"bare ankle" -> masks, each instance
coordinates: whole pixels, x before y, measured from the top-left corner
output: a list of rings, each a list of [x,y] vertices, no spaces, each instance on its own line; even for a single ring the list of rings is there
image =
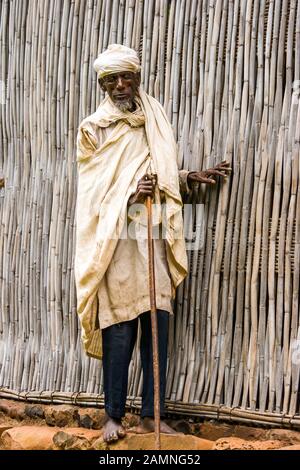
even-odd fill
[[[115,422],[119,424],[121,424],[121,422],[122,418],[118,418],[112,417],[106,412],[105,413],[105,424],[109,421],[111,421]]]

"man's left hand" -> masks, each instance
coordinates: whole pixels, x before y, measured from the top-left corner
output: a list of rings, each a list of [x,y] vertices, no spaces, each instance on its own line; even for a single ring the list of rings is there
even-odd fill
[[[219,176],[223,178],[230,174],[232,170],[228,161],[223,161],[213,168],[202,171],[197,172],[193,171],[188,174],[187,179],[188,184],[198,183],[211,184],[216,184],[215,176]]]

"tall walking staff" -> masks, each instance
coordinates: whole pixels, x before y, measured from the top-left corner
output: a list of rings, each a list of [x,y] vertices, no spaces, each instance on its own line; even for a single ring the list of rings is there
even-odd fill
[[[151,311],[152,346],[153,354],[153,365],[154,387],[154,415],[155,437],[155,449],[159,451],[161,447],[160,438],[160,381],[159,366],[158,343],[157,313],[156,305],[155,284],[154,252],[154,246],[152,234],[152,200],[151,196],[148,196],[146,202],[147,206],[148,226],[148,254],[149,276],[150,305]],[[156,179],[156,175],[149,175],[149,179]]]

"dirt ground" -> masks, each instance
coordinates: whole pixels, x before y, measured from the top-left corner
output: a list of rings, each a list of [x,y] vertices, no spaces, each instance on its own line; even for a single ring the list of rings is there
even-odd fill
[[[102,438],[102,429],[104,422],[104,410],[97,408],[88,408],[65,405],[45,405],[0,399],[0,450],[91,450],[149,450],[154,448],[154,433],[140,435],[135,433],[130,429],[139,422],[139,415],[128,413],[123,423],[127,433],[126,437],[113,444],[107,445]],[[162,443],[162,449],[184,450],[270,450],[274,449],[295,450],[300,450],[300,432],[292,429],[273,428],[248,426],[231,423],[224,423],[213,420],[207,420],[200,422],[185,418],[179,419],[168,419],[167,421],[177,432],[181,433],[179,440],[177,435],[161,435]]]

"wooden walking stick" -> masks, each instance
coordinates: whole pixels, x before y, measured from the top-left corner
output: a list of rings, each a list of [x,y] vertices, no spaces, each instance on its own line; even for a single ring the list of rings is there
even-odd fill
[[[148,254],[149,276],[150,305],[151,309],[151,319],[152,339],[153,361],[154,392],[154,414],[155,436],[155,449],[160,451],[160,381],[159,366],[158,343],[157,314],[156,304],[155,285],[154,253],[154,246],[152,234],[152,200],[151,196],[148,196],[146,201],[147,205],[148,223]]]

